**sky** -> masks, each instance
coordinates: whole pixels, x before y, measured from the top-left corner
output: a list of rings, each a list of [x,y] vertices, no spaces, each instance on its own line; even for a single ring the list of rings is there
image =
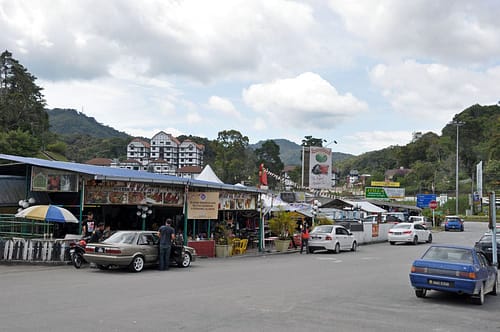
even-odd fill
[[[156,0],[141,1],[115,0],[42,1],[0,0],[0,47],[7,50],[37,79],[35,83],[42,88],[48,108],[71,108],[129,135],[150,138],[160,130],[175,135],[194,135],[214,140],[222,130],[238,130],[252,144],[262,140],[283,138],[300,144],[305,135],[323,139],[333,151],[357,155],[397,145],[402,146],[410,143],[414,132],[441,134],[441,130],[457,114],[474,104],[493,105],[499,101],[498,86],[500,79],[500,1],[492,0],[416,0],[412,1],[390,0],[302,0],[212,0],[208,1]]]

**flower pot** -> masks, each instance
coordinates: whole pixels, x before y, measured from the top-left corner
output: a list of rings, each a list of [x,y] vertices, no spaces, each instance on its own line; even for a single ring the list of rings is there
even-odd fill
[[[274,242],[276,250],[280,252],[284,252],[288,250],[290,244],[290,240],[283,240],[275,239]]]
[[[230,256],[231,250],[231,246],[229,245],[222,245],[216,244],[215,247],[215,251],[216,257],[226,257]]]

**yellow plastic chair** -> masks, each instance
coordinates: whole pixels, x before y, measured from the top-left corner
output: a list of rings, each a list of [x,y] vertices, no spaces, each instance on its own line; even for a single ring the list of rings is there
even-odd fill
[[[235,248],[239,247],[240,245],[241,239],[239,238],[233,238],[231,241],[232,250],[231,251],[231,255],[234,255],[236,252]]]
[[[233,253],[236,254],[244,254],[246,251],[248,243],[248,239],[241,239],[238,246],[233,247]]]

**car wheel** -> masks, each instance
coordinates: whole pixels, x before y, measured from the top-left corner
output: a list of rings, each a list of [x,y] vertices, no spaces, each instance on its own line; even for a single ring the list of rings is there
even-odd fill
[[[135,256],[129,266],[129,269],[133,272],[140,272],[143,270],[144,266],[144,258],[141,256]]]
[[[308,248],[308,252],[311,254],[315,253],[314,252],[314,249],[312,248]]]
[[[471,299],[473,303],[479,305],[483,305],[484,303],[485,296],[484,291],[484,285],[481,285],[481,287],[479,293],[480,294],[474,295],[471,298]]]
[[[498,278],[496,278],[494,283],[493,288],[490,294],[493,295],[495,295],[496,297],[497,293],[497,288]]]
[[[416,235],[413,239],[413,245],[417,245],[418,243],[418,238]]]
[[[357,243],[358,242],[354,241],[351,248],[351,251],[355,252],[357,249]]]
[[[432,240],[432,234],[429,234],[428,238],[427,243],[432,243],[433,238]]]
[[[460,231],[463,232],[464,231],[464,227],[461,227]]]
[[[415,293],[418,298],[424,298],[426,295],[427,290],[425,289],[415,289]]]
[[[340,247],[339,243],[336,243],[334,251],[335,254],[339,254],[340,252]]]
[[[395,245],[395,241],[390,241],[390,245]]]
[[[182,261],[179,262],[178,266],[184,268],[185,268],[189,267],[191,262],[191,258],[190,254],[185,252],[183,255],[183,257]]]
[[[81,268],[83,261],[82,257],[79,255],[74,255],[73,259],[73,263],[74,267],[78,269]]]

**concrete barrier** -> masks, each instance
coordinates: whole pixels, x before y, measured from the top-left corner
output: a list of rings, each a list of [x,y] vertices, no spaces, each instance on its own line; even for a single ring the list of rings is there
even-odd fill
[[[70,262],[70,256],[69,251],[71,242],[75,240],[67,240],[55,239],[56,240],[41,239],[9,238],[11,239],[6,239],[0,240],[0,262],[9,262],[13,263],[17,262],[36,263],[65,263]]]

